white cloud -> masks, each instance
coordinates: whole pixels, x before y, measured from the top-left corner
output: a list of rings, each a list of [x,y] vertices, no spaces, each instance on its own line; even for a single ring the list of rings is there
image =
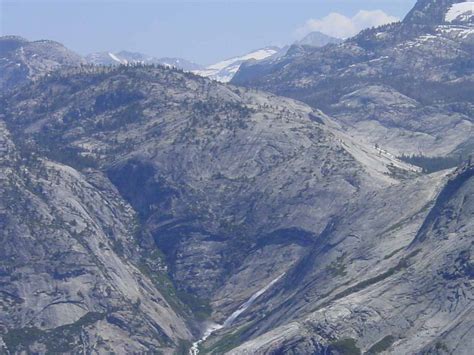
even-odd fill
[[[381,10],[368,11],[366,10],[360,10],[355,16],[351,18],[341,14],[334,12],[321,19],[310,19],[302,26],[296,30],[296,34],[299,38],[313,31],[318,31],[331,36],[339,38],[347,38],[355,35],[362,30],[370,27],[374,27],[390,23],[399,21],[399,18],[387,14]]]

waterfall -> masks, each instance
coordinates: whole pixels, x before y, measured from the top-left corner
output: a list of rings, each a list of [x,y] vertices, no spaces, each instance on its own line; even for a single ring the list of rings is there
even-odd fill
[[[206,340],[212,334],[216,331],[223,328],[230,326],[234,321],[254,303],[256,299],[264,293],[270,288],[279,280],[285,275],[283,273],[264,287],[255,293],[244,303],[234,312],[225,320],[223,324],[210,323],[207,327],[202,337],[198,341],[194,342],[189,352],[190,355],[197,355],[199,352],[199,345]]]

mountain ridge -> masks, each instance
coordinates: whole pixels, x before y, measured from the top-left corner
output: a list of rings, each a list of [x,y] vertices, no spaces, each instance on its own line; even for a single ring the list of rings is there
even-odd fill
[[[161,58],[150,56],[137,52],[132,52],[123,50],[116,53],[104,52],[91,53],[85,57],[88,63],[96,65],[116,65],[139,64],[156,64],[175,67],[187,71],[197,70],[203,67],[202,66],[193,62],[180,58],[163,57]]]
[[[436,25],[414,24],[407,21],[366,30],[340,44],[319,48],[302,48],[297,51],[289,51],[287,55],[272,61],[244,64],[231,83],[262,89],[301,100],[314,107],[321,108],[349,129],[355,129],[355,133],[365,140],[367,129],[372,132],[371,144],[377,144],[397,155],[407,154],[448,155],[459,151],[460,147],[469,146],[472,136],[472,81],[473,66],[472,62],[474,29],[472,24],[442,23]],[[436,140],[438,130],[453,131],[447,135],[442,135]],[[443,16],[449,5],[443,7]],[[469,151],[462,153],[466,157]]]
[[[62,67],[75,67],[85,63],[81,56],[68,49],[59,42],[48,40],[29,41],[19,36],[6,36],[0,38],[0,90],[8,90],[13,88],[20,84],[28,83],[31,80],[39,77]]]
[[[138,256],[148,249],[146,263],[155,275],[169,274],[180,293],[193,294],[194,312],[204,312],[208,321],[222,322],[265,285],[271,286],[229,325],[213,333],[200,347],[211,351],[262,352],[277,350],[287,352],[333,349],[325,328],[312,318],[318,312],[307,298],[327,308],[326,302],[345,302],[362,287],[347,277],[361,277],[365,285],[377,284],[380,277],[397,278],[406,269],[405,262],[421,262],[411,250],[396,253],[402,246],[406,248],[429,211],[428,207],[446,182],[446,172],[421,177],[419,170],[401,162],[379,148],[359,143],[329,117],[296,101],[266,93],[221,84],[170,68],[147,66],[85,67],[79,70],[67,69],[44,78],[6,98],[2,113],[14,135],[26,144],[22,150],[75,166],[78,171],[98,171],[138,216],[142,230],[138,235]],[[197,319],[185,312],[189,333],[165,332],[170,340],[164,338],[153,346],[166,352],[197,332],[192,325]],[[360,328],[355,309],[351,323],[332,336],[353,337],[352,329]],[[222,345],[228,335],[244,326],[248,328],[230,348]],[[374,344],[375,333],[356,344],[364,349]],[[299,317],[307,318],[306,324],[314,324],[320,331],[313,333],[299,323]],[[138,330],[138,337],[151,336],[146,327]],[[420,349],[409,338],[405,349]],[[115,349],[124,349],[122,343],[106,342]],[[267,330],[278,334],[279,342],[266,335]],[[128,255],[128,243],[122,242],[121,248]],[[86,349],[101,346],[91,340]],[[29,179],[38,184],[34,169]],[[59,182],[67,178],[67,174],[59,172]],[[317,280],[327,284],[314,290]],[[132,341],[134,352],[143,349]],[[117,322],[110,316],[104,324]],[[160,266],[159,260],[166,260],[166,267]],[[412,271],[418,275],[422,269],[417,267]],[[372,218],[383,210],[382,218]],[[35,341],[45,342],[41,334]],[[26,349],[31,349],[28,344],[20,343]],[[162,251],[165,258],[156,258]]]
[[[317,47],[295,45],[285,54],[240,64],[235,80],[249,87],[226,84],[169,66],[146,64],[104,66],[69,65],[67,49],[46,42],[33,45],[47,52],[39,60],[41,70],[9,84],[9,90],[0,92],[0,293],[0,353],[123,353],[298,354],[425,353],[470,355],[474,344],[470,332],[474,326],[473,290],[474,170],[472,156],[454,169],[435,164],[431,174],[396,157],[402,153],[422,152],[421,161],[458,154],[465,159],[473,150],[472,26],[464,11],[451,22],[429,24],[421,17],[364,31],[343,43]],[[420,0],[414,8],[438,17],[452,2]],[[13,61],[23,58],[17,50],[31,45],[19,38],[11,38],[8,50]]]

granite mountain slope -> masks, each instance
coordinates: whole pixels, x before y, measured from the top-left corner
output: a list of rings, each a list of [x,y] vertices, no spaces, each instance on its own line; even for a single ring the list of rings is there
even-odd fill
[[[54,73],[3,99],[2,114],[22,151],[68,165],[85,173],[91,169],[115,189],[135,211],[141,228],[135,238],[138,256],[144,254],[148,263],[160,263],[160,249],[164,252],[170,276],[178,287],[177,294],[193,309],[195,317],[210,317],[217,322],[223,320],[266,283],[301,261],[306,249],[326,227],[328,222],[348,201],[418,174],[416,169],[373,147],[357,144],[326,116],[300,103],[268,94],[224,85],[186,73],[163,67],[124,66],[113,68],[86,67]],[[186,328],[178,327],[169,336],[176,347],[178,338],[187,339]],[[117,211],[114,216],[126,226],[131,224]],[[172,299],[179,303],[176,293]]]
[[[0,345],[4,351],[71,352],[185,352],[209,322],[222,323],[199,345],[201,352],[246,354],[263,353],[455,353],[468,354],[472,346],[472,286],[473,162],[455,170],[426,175],[377,146],[381,125],[395,133],[383,142],[393,153],[406,141],[406,153],[421,145],[438,155],[470,147],[471,107],[469,50],[469,23],[429,24],[404,22],[366,32],[340,45],[292,50],[282,59],[256,68],[280,75],[266,78],[269,90],[288,88],[283,94],[297,96],[336,115],[336,120],[300,102],[256,90],[226,85],[170,68],[137,64],[112,68],[88,66],[57,70],[1,97],[1,210],[2,266]],[[411,37],[421,41],[423,54],[434,57],[432,69],[420,71],[416,49],[397,49],[399,42],[406,46]],[[440,38],[418,39],[430,29],[449,32],[453,39],[445,41],[455,53],[437,50]],[[401,55],[402,60],[395,69],[392,59],[379,68],[377,59],[385,51]],[[353,121],[367,121],[367,106],[377,114],[368,122],[376,127],[366,131]],[[418,11],[433,10],[430,4],[449,7],[452,2],[419,1]],[[353,81],[363,68],[364,76],[346,91],[345,71]],[[314,72],[322,70],[333,86],[327,88]],[[416,136],[401,139],[408,132],[422,132],[426,142]],[[415,72],[412,85],[401,82]],[[281,63],[286,63],[289,72],[279,73]],[[385,71],[397,80],[387,83]],[[440,126],[452,129],[440,135]],[[422,125],[413,119],[415,114],[422,118]],[[376,42],[376,30],[384,33]],[[411,71],[403,71],[407,60]]]
[[[252,308],[252,313],[244,314],[234,328],[218,332],[205,345],[210,352],[219,353],[224,349],[232,354],[309,353],[321,354],[328,353],[446,353],[469,354],[472,348],[473,304],[472,209],[473,179],[474,167],[468,164],[447,176],[443,173],[433,174],[373,194],[365,200],[349,205],[309,250],[307,255],[275,285],[271,291]]]
[[[460,148],[471,144],[473,139],[473,118],[474,28],[473,17],[462,16],[457,19],[450,19],[448,13],[452,7],[467,2],[426,0],[417,2],[415,7],[402,22],[367,30],[339,45],[331,45],[320,48],[291,48],[287,55],[276,60],[257,63],[245,63],[233,79],[233,83],[262,89],[301,100],[330,114],[358,139],[379,145],[395,154],[409,154],[420,153],[431,156],[463,153]]]
[[[85,63],[82,57],[68,49],[61,44],[57,42],[47,40],[35,41],[30,41],[18,36],[4,36],[0,38],[0,90],[2,91],[11,89],[17,86],[28,82],[32,79],[39,77],[59,68],[78,66]]]
[[[2,120],[0,124],[0,180],[1,263],[0,318],[2,339],[0,346],[1,352],[12,353],[117,352],[121,353],[151,351],[170,353],[183,342],[191,340],[193,336],[186,319],[188,315],[173,303],[169,303],[154,283],[153,278],[142,272],[147,266],[146,253],[140,252],[135,239],[138,227],[136,214],[102,173],[90,169],[81,173],[69,166],[52,161],[31,152],[27,153],[17,146]],[[153,264],[160,264],[160,259],[154,259]]]
[[[44,154],[61,161],[100,167],[147,222],[160,245],[172,255],[191,252],[187,245],[190,239],[209,240],[211,247],[224,248],[228,242],[233,244],[237,232],[249,241],[266,231],[295,227],[319,233],[325,225],[317,220],[324,220],[349,197],[361,191],[390,184],[398,180],[390,175],[397,167],[409,174],[412,168],[387,156],[381,156],[374,148],[356,145],[342,136],[324,115],[296,102],[263,93],[225,86],[188,74],[166,69],[120,67],[113,69],[91,69],[92,73],[69,73],[63,76],[59,73],[33,85],[7,100],[5,115],[15,131],[32,139],[32,144]],[[185,285],[191,282],[193,291],[208,297],[215,285],[208,285],[195,274],[187,280],[180,280]],[[209,259],[210,270],[203,277],[219,283],[226,265]],[[288,177],[284,171],[299,171],[298,176]],[[180,263],[172,267],[180,276]],[[210,277],[212,268],[216,268],[217,277]],[[172,234],[167,241],[167,230]],[[284,202],[294,200],[292,205]]]

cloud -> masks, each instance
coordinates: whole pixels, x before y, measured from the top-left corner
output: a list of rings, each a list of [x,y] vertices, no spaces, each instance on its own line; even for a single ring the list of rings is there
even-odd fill
[[[296,30],[296,34],[299,38],[311,32],[318,31],[331,36],[339,38],[347,38],[355,35],[364,29],[371,27],[375,27],[390,23],[399,21],[399,18],[387,14],[381,10],[368,11],[366,10],[360,10],[356,15],[351,18],[341,14],[333,12],[321,19],[310,19],[302,26]]]

